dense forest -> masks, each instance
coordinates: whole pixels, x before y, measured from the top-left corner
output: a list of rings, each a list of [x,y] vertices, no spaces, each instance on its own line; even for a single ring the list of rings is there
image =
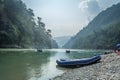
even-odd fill
[[[64,48],[68,48],[83,49],[114,49],[116,44],[119,43],[120,43],[120,3],[117,4],[112,6],[113,7],[107,8],[107,9],[103,11],[99,14],[85,27],[69,40],[64,46]]]
[[[46,30],[45,25],[41,20],[43,20],[39,17],[36,18],[38,19],[36,19],[32,9],[26,7],[25,3],[24,3],[20,0],[0,0],[0,47],[3,48],[13,48],[11,47],[16,48],[54,48],[52,47],[56,48],[57,46],[56,42],[52,39],[51,32],[51,30],[50,29]]]

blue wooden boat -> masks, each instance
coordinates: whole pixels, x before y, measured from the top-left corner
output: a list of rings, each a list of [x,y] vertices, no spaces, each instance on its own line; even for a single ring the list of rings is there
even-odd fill
[[[101,57],[100,55],[95,55],[97,56],[94,56],[90,58],[79,59],[69,60],[62,59],[58,60],[56,60],[56,63],[60,66],[69,67],[78,66],[76,67],[87,65],[89,65],[97,62],[100,61]]]

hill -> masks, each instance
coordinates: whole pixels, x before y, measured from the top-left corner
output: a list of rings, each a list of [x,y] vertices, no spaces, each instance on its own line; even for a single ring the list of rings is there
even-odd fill
[[[45,24],[42,22],[40,17],[39,16],[36,23],[35,18],[35,17],[32,9],[26,7],[25,3],[24,3],[20,0],[0,0],[0,47],[3,48],[52,48],[50,47],[55,45],[52,45],[51,46],[51,41],[55,43],[53,44],[57,45],[55,41],[51,39],[51,30],[46,30],[45,28]]]
[[[65,43],[66,45],[66,43],[70,38],[70,36],[62,36],[60,37],[56,37],[53,39],[57,41],[55,42],[57,42],[59,47],[61,48]]]
[[[108,8],[97,15],[88,25],[79,32],[67,42],[64,46],[64,48],[73,48],[77,49],[75,48],[80,49],[110,49],[114,48],[116,44],[120,42],[120,37],[119,39],[120,33],[119,34],[120,30],[120,26],[119,28],[120,24],[120,3],[117,4],[112,6],[113,7]]]

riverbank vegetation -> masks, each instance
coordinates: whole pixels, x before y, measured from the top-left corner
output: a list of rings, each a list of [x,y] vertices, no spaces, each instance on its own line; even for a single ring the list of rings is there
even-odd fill
[[[45,25],[46,24],[41,21],[42,19],[39,17],[36,19],[32,9],[31,8],[27,8],[25,4],[26,3],[24,3],[20,0],[0,0],[0,47],[3,48],[9,47],[24,48],[48,48],[57,47],[57,43],[53,40],[51,35],[51,31],[50,29],[46,30]]]

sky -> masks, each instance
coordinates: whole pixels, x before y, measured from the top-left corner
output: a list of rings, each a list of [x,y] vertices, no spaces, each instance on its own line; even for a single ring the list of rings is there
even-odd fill
[[[42,23],[43,21],[46,25],[46,29],[51,29],[52,31],[52,35],[53,37],[68,36],[73,36],[86,26],[94,17],[102,11],[111,6],[114,4],[117,4],[120,0],[23,0],[23,1],[27,6],[27,8],[29,8],[33,9],[33,11],[36,17],[38,17],[38,16],[42,18]]]

